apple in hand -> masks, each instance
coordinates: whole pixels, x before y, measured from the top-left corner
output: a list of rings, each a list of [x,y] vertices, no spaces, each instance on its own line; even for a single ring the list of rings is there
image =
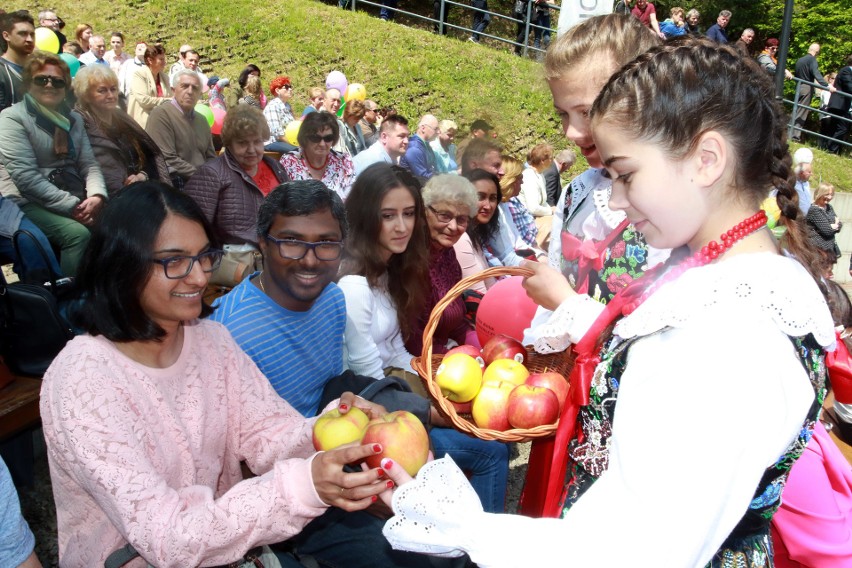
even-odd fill
[[[420,420],[413,414],[407,411],[395,411],[369,422],[361,442],[365,445],[379,443],[382,448],[382,452],[378,454],[373,454],[366,458],[367,465],[371,468],[380,467],[382,458],[389,458],[401,466],[409,475],[414,476],[427,461],[430,443],[428,433]]]
[[[523,364],[512,359],[498,359],[487,366],[482,378],[482,382],[497,382],[501,381],[512,382],[517,386],[523,384],[529,375],[529,372]]]
[[[525,384],[535,386],[548,388],[556,394],[559,404],[559,410],[561,412],[568,395],[570,387],[568,381],[561,374],[554,372],[531,373],[525,381]]]
[[[443,395],[452,402],[467,402],[473,399],[479,391],[482,383],[482,369],[479,363],[471,356],[462,353],[458,353],[444,357],[435,374],[435,380]]]
[[[348,443],[360,441],[370,420],[368,416],[360,409],[353,406],[347,413],[343,414],[337,409],[330,410],[319,417],[313,427],[313,446],[320,451],[327,451]]]
[[[473,346],[465,344],[457,346],[449,350],[445,355],[445,357],[458,353],[466,354],[472,357],[479,362],[481,367],[484,369],[485,363],[480,350]]]
[[[509,422],[513,427],[526,429],[555,422],[559,415],[559,403],[556,394],[548,388],[523,384],[514,388],[508,399],[507,413]]]
[[[485,343],[482,349],[482,355],[486,365],[490,365],[494,361],[500,359],[513,359],[520,363],[524,363],[527,356],[527,351],[521,343],[515,339],[504,335],[495,335]]]
[[[472,403],[472,415],[474,423],[479,427],[502,431],[508,430],[511,426],[507,416],[509,394],[517,387],[514,383],[502,381],[484,383],[479,393]]]

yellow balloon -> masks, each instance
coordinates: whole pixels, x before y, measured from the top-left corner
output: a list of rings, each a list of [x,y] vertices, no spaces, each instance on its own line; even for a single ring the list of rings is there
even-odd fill
[[[366,90],[363,84],[353,83],[348,85],[346,92],[344,96],[345,101],[356,100],[360,100],[362,101],[366,99]]]
[[[286,125],[284,137],[287,142],[294,146],[299,146],[297,138],[302,122],[301,120],[294,120]]]
[[[59,39],[54,31],[45,27],[40,27],[35,30],[35,45],[37,49],[55,54],[59,54]]]

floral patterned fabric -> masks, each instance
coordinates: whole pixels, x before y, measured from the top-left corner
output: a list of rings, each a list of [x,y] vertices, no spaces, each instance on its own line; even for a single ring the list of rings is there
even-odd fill
[[[334,190],[344,201],[351,190],[355,177],[353,162],[350,156],[332,150],[329,154],[325,171],[321,180],[328,188]],[[287,172],[291,180],[306,180],[313,179],[306,159],[300,149],[299,151],[283,154],[279,162]]]

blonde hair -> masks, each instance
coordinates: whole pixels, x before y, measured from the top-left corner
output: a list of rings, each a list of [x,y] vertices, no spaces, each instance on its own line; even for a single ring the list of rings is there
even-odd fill
[[[458,131],[458,125],[452,120],[446,119],[440,121],[439,125],[439,129],[443,134],[450,130],[454,130]]]
[[[259,77],[254,75],[249,75],[246,80],[246,83],[244,88],[244,92],[259,99],[262,94],[262,86],[261,81]]]
[[[835,189],[832,183],[825,182],[821,182],[818,186],[814,194],[814,202],[818,201],[830,193],[834,193]]]
[[[544,67],[545,78],[549,80],[561,78],[571,69],[584,63],[600,61],[603,56],[616,63],[613,71],[662,42],[651,29],[645,26],[633,15],[611,14],[590,18],[571,28],[556,40],[546,52]]]
[[[514,192],[512,188],[517,179],[521,177],[523,172],[523,164],[520,160],[508,155],[502,155],[501,157],[504,174],[500,181],[500,187],[502,191],[503,201],[508,201]]]

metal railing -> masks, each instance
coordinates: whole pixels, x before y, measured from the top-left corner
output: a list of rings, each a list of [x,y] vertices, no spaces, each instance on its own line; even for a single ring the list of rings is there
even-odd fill
[[[536,31],[540,32],[542,39],[548,34],[555,35],[556,31],[552,26],[553,18],[551,16],[551,27],[545,27],[533,23],[533,15],[537,9],[534,0],[526,1],[526,9],[525,20],[517,19],[514,11],[511,16],[503,14],[465,4],[452,0],[440,0],[436,2],[439,16],[448,14],[450,8],[454,6],[462,8],[464,12],[470,12],[471,22],[475,13],[479,13],[513,23],[518,31],[513,39],[503,37],[487,33],[483,31],[478,32],[471,28],[461,25],[447,22],[446,18],[436,18],[412,12],[372,0],[340,0],[339,6],[354,11],[361,5],[366,5],[405,15],[412,18],[431,22],[438,34],[445,35],[447,29],[452,29],[470,33],[472,38],[474,33],[479,36],[488,38],[520,48],[522,56],[527,56],[530,51],[543,53],[547,46],[537,47],[529,45],[529,39],[534,36]],[[546,7],[556,11],[556,20],[560,9],[558,5],[548,3]],[[523,44],[517,41],[521,25],[523,25]]]
[[[819,147],[825,149],[829,143],[833,142],[847,148],[852,148],[852,143],[834,138],[826,134],[805,128],[808,114],[812,112],[817,113],[820,117],[818,123],[828,120],[839,120],[847,124],[848,129],[852,130],[852,120],[848,116],[839,116],[825,109],[800,104],[799,101],[803,86],[809,86],[814,89],[813,98],[821,100],[815,89],[826,90],[822,85],[794,77],[793,79],[796,83],[793,100],[782,98],[783,104],[791,106],[791,111],[788,126],[788,139],[799,138],[804,134],[814,137],[819,141]],[[852,95],[838,90],[838,94],[848,99],[852,105]],[[804,120],[797,124],[797,118],[800,112],[805,116]]]

